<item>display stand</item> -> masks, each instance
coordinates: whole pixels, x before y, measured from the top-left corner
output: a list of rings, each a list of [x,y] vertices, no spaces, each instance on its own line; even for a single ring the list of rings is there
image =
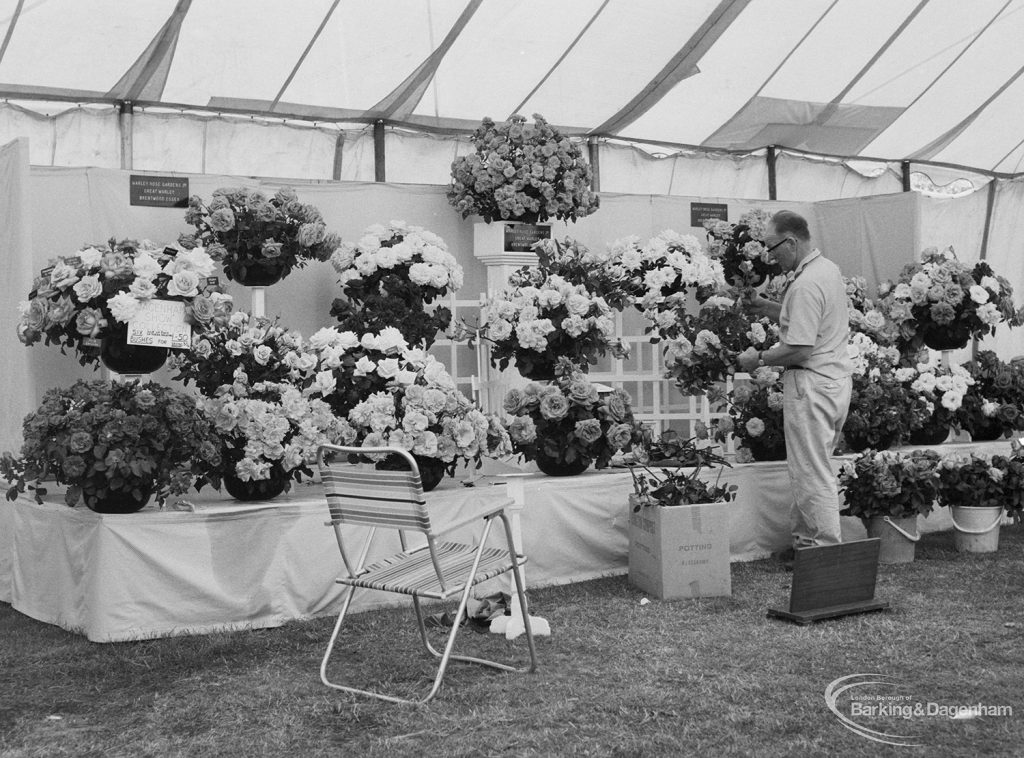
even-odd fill
[[[251,286],[251,316],[258,318],[264,318],[266,313],[265,298],[266,286]]]
[[[510,615],[496,617],[490,624],[491,633],[504,634],[507,639],[512,640],[524,633],[525,628],[514,577],[509,576]],[[525,503],[524,480],[510,475],[506,482],[507,492],[512,501],[509,511],[513,541],[517,554],[523,555],[523,544],[521,518]],[[549,623],[545,618],[531,615],[529,619],[533,636],[548,636],[552,633]],[[520,566],[516,569],[519,573],[522,587],[527,587],[524,567]]]
[[[806,625],[819,621],[853,614],[888,609],[889,602],[874,600],[880,542],[878,538],[868,539],[817,547],[797,548],[795,553],[789,610],[769,608],[767,616]]]

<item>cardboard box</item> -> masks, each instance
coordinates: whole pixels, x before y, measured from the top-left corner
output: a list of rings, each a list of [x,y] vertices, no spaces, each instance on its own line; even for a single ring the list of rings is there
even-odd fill
[[[635,513],[636,496],[630,496],[629,531],[629,582],[640,589],[663,600],[702,597],[731,596],[730,545],[728,525],[730,503],[718,503],[672,506],[647,505]]]

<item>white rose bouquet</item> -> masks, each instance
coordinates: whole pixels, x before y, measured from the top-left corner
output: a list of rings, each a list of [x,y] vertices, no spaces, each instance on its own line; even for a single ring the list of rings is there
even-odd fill
[[[512,448],[507,432],[496,418],[487,416],[456,388],[455,382],[442,364],[431,356],[425,356],[415,371],[399,373],[390,379],[385,387],[354,406],[348,413],[348,420],[356,431],[358,443],[365,447],[395,446],[407,450],[416,457],[425,489],[432,489],[445,473],[454,475],[458,462],[475,462],[479,468],[483,457],[498,457],[511,454]],[[401,459],[368,454],[382,468],[405,468]]]
[[[703,302],[715,293],[724,290],[726,284],[721,262],[711,258],[704,252],[698,240],[691,235],[682,235],[670,230],[665,230],[642,246],[635,236],[614,241],[608,248],[616,266],[620,267],[628,279],[627,288],[636,306],[650,322],[645,332],[656,332],[651,341],[668,338],[677,324],[680,310],[685,307],[688,293],[694,293],[698,301]]]
[[[451,320],[451,310],[439,305],[428,312],[427,306],[459,289],[463,282],[463,270],[440,237],[420,227],[407,225],[401,221],[392,221],[388,226],[376,225],[369,227],[357,243],[342,243],[331,258],[345,297],[334,300],[330,313],[341,322],[341,328],[359,333],[376,332],[387,326],[398,326],[410,344],[429,348],[439,331],[446,330]]]

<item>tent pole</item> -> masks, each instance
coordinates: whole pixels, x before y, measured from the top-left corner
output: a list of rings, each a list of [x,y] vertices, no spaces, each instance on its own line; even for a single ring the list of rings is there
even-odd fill
[[[911,184],[911,163],[907,160],[901,161],[902,192],[908,192],[912,191]]]
[[[774,145],[769,145],[766,152],[766,156],[768,175],[768,200],[777,200],[776,171],[776,150]]]
[[[588,139],[588,152],[589,160],[592,170],[592,185],[591,189],[595,192],[600,192],[600,176],[599,145],[598,138],[592,134]]]
[[[345,140],[345,132],[340,130],[336,139],[335,150],[332,173],[332,179],[336,181],[341,180],[342,169],[343,151]]]
[[[118,101],[120,136],[120,165],[122,170],[131,170],[133,166],[133,105],[131,101]]]
[[[385,161],[385,130],[383,120],[378,120],[374,122],[373,140],[374,138],[374,156],[375,178],[376,182],[386,182]]]

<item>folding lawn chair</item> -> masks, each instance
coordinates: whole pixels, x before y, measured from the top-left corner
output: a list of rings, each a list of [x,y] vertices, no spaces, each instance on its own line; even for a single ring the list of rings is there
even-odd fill
[[[415,459],[405,450],[387,447],[348,447],[325,445],[318,449],[318,463],[332,519],[326,525],[333,526],[346,573],[335,580],[348,587],[319,672],[324,685],[343,691],[400,703],[426,703],[438,692],[450,658],[520,673],[536,671],[536,656],[521,574],[517,569],[527,560],[515,552],[510,523],[503,504],[489,507],[438,531],[432,528]],[[441,658],[431,691],[422,700],[409,699],[334,683],[327,678],[327,665],[356,588],[365,588],[412,596],[422,643],[431,655]],[[530,657],[529,668],[519,668],[489,660],[451,654],[473,585],[511,571],[513,574],[523,616]],[[428,640],[420,598],[444,600],[460,596],[458,611],[443,653],[437,651]],[[408,460],[410,471],[384,471],[347,463],[348,454],[398,454]],[[402,551],[389,557],[364,566],[377,529],[398,530]],[[484,524],[478,540],[472,544],[439,541],[435,538],[478,520]],[[341,534],[346,525],[367,526],[371,528],[354,561]],[[485,547],[493,519],[497,517],[503,522],[508,549]],[[407,545],[405,532],[418,532],[426,536],[426,544],[412,549]],[[341,454],[332,461],[332,453]]]

